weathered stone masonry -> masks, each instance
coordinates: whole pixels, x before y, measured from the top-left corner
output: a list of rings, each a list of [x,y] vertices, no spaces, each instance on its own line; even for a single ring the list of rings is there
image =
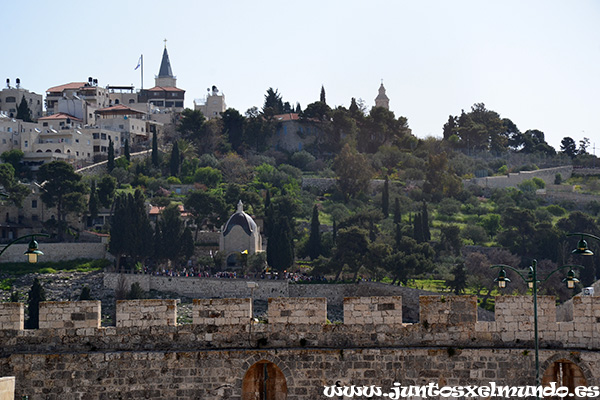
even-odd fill
[[[22,304],[0,303],[0,376],[16,376],[16,398],[43,399],[253,399],[261,371],[269,371],[272,399],[322,399],[323,387],[334,383],[391,387],[393,383],[425,385],[431,382],[441,385],[486,385],[492,381],[500,385],[530,385],[534,381],[533,330],[533,308],[530,296],[497,298],[496,321],[478,322],[475,297],[449,297],[425,296],[421,298],[420,322],[412,324],[402,323],[402,299],[397,297],[349,298],[345,300],[344,324],[326,324],[326,299],[282,298],[269,300],[268,324],[251,323],[252,303],[247,299],[211,299],[194,301],[193,324],[176,325],[176,302],[172,300],[140,300],[119,302],[115,327],[99,327],[99,302],[43,303],[47,324],[39,330],[22,330]],[[556,361],[565,360],[576,365],[580,374],[578,379],[588,385],[600,385],[600,300],[596,297],[576,297],[573,303],[573,321],[557,322],[553,297],[540,297],[541,372],[548,371]]]

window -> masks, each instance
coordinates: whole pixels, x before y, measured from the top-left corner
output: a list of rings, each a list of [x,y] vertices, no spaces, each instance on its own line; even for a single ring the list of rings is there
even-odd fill
[[[105,133],[101,133],[101,140],[105,140],[107,139],[107,135]]]
[[[124,129],[124,125],[122,124],[120,125],[119,126],[120,129]]]
[[[12,96],[8,96],[10,97],[6,97],[6,102],[9,103],[16,103],[16,98]]]
[[[38,221],[39,218],[38,215],[34,214],[31,216],[32,221]]]
[[[47,127],[48,125],[48,123],[47,122],[43,122],[43,127]]]
[[[25,140],[24,143],[24,147],[27,148],[28,146],[28,140]]]
[[[37,200],[35,199],[33,200],[32,200],[31,204],[31,208],[37,208],[38,204]]]
[[[93,139],[99,139],[100,136],[99,133],[93,133]]]

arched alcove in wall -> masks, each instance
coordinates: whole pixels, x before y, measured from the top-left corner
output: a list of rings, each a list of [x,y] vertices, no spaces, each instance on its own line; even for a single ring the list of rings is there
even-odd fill
[[[276,364],[266,360],[260,360],[252,365],[245,374],[242,383],[242,400],[287,400],[287,383],[284,374]]]
[[[563,386],[569,388],[569,393],[574,395],[576,386],[587,386],[587,382],[583,370],[574,362],[565,358],[561,358],[551,362],[545,369],[542,378],[542,387],[550,386],[550,382],[556,382],[556,386],[559,387]],[[553,400],[555,397],[551,397]]]

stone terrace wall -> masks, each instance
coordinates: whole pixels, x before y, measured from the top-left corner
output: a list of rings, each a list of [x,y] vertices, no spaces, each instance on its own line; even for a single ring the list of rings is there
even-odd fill
[[[557,173],[561,174],[563,180],[569,179],[573,172],[573,166],[562,166],[553,168],[543,169],[532,171],[523,171],[516,173],[511,173],[505,176],[497,176],[469,179],[464,181],[465,186],[469,184],[492,188],[500,188],[515,187],[525,180],[529,180],[535,177],[542,179],[547,185],[553,184]]]
[[[0,303],[0,330],[24,330],[24,303]]]
[[[106,258],[107,252],[107,248],[105,244],[101,243],[50,243],[40,242],[39,247],[45,254],[38,259],[45,261],[54,262],[70,260],[81,258],[82,259],[99,259]],[[26,262],[27,258],[23,255],[28,248],[28,243],[18,243],[10,246],[2,256],[2,262]]]
[[[258,286],[253,293],[247,284],[248,280],[238,279],[227,279],[209,278],[156,276],[145,274],[126,274],[104,273],[104,286],[113,290],[118,288],[121,278],[126,288],[130,287],[132,283],[137,282],[144,291],[154,290],[177,293],[183,296],[194,298],[242,298],[251,297],[255,299],[267,301],[271,297],[288,297],[288,282],[283,280],[257,280]]]

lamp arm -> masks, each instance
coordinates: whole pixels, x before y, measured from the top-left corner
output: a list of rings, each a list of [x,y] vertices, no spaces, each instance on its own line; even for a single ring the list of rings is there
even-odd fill
[[[596,240],[600,241],[600,237],[590,234],[586,233],[577,232],[573,233],[567,233],[566,235],[567,237],[574,236],[579,236],[591,238]]]
[[[564,269],[569,268],[576,268],[585,269],[585,267],[581,265],[564,265],[550,272],[543,280],[539,281],[540,282],[545,282],[555,273]]]
[[[31,234],[22,236],[8,243],[0,252],[0,256],[6,251],[8,247],[21,240],[26,238],[39,236],[44,237],[50,237],[50,235],[41,233],[37,233],[39,234]]]
[[[501,264],[496,264],[498,265],[493,265],[489,268],[497,268],[508,269],[513,271],[517,273],[523,280],[523,281],[528,282],[528,280],[520,271],[513,267],[507,265]]]

